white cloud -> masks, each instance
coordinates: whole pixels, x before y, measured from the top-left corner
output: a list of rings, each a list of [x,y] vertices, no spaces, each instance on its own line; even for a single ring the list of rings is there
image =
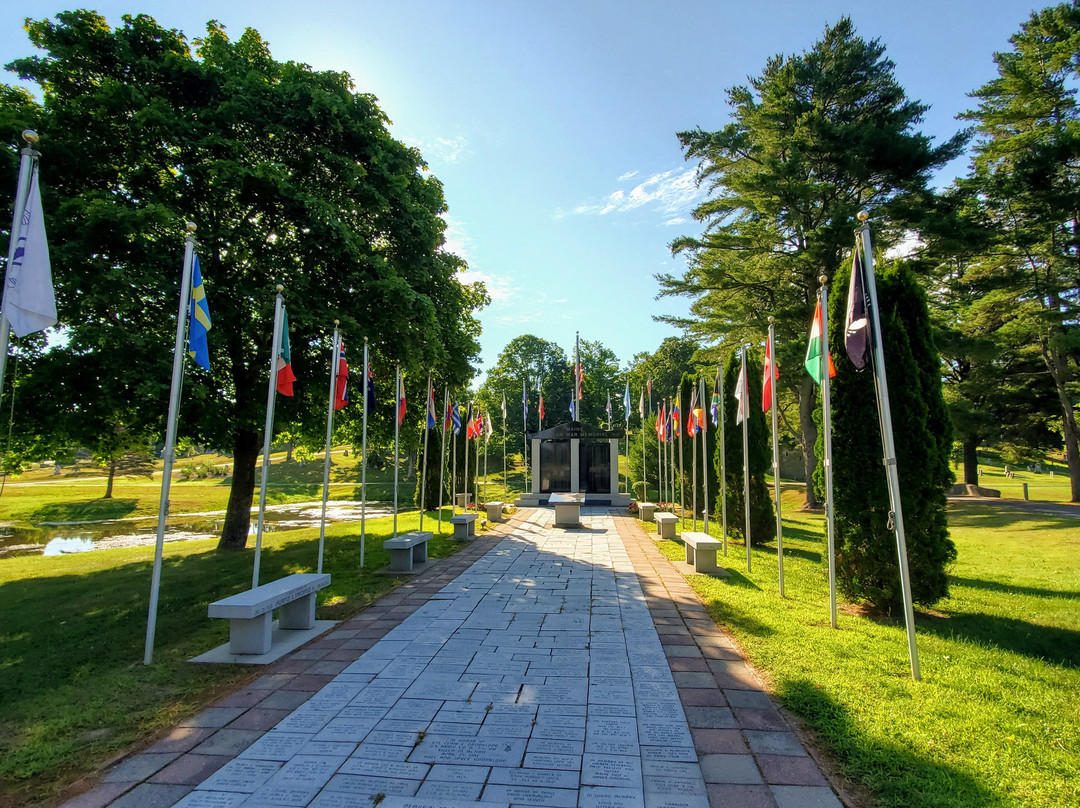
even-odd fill
[[[637,170],[629,171],[618,177],[618,182],[624,182],[632,178],[641,172]]]
[[[652,174],[629,190],[616,189],[599,201],[579,205],[572,210],[575,215],[606,215],[612,213],[623,213],[646,207],[666,215],[665,224],[679,224],[686,221],[685,216],[698,204],[706,198],[707,193],[696,184],[696,169],[686,167]],[[619,181],[631,178],[639,172],[625,173]],[[560,209],[558,216],[564,215]]]
[[[464,259],[470,263],[474,260],[473,244],[464,227],[463,223],[448,213],[444,213],[443,218],[446,223],[446,229],[444,234],[446,250]]]
[[[405,136],[403,140],[407,145],[417,148],[428,163],[435,164],[452,164],[468,154],[468,140],[463,136],[459,135],[451,138],[443,137],[437,137],[427,140]]]
[[[491,274],[482,270],[470,268],[457,274],[457,278],[463,283],[467,284],[477,282],[482,282],[492,300],[492,305],[506,305],[514,298],[518,290],[509,279]]]

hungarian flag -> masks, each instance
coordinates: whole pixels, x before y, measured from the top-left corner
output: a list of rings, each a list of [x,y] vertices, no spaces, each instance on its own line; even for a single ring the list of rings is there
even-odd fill
[[[824,325],[822,319],[822,310],[819,298],[815,309],[804,366],[811,377],[819,386],[822,382],[822,354]],[[829,377],[835,377],[837,372],[830,353],[828,357]]]
[[[349,403],[348,390],[348,372],[343,341],[339,342],[337,375],[336,375],[333,407],[335,411],[340,409]]]
[[[295,378],[291,364],[291,357],[289,341],[289,334],[287,313],[283,305],[282,310],[282,325],[280,342],[277,350],[276,367],[276,386],[277,392],[287,396],[294,396],[293,385]]]
[[[749,401],[747,377],[745,363],[742,364],[734,393],[737,404],[736,424],[742,423],[749,418]]]
[[[763,374],[762,412],[768,412],[771,407],[774,381],[779,378],[779,372],[773,357],[773,349],[771,337],[766,341]]]
[[[399,370],[397,374],[397,396],[396,415],[397,423],[400,427],[405,417],[406,411],[406,399],[402,375]]]
[[[687,435],[695,438],[699,431],[698,416],[699,411],[697,397],[697,387],[695,385],[692,391],[690,406],[690,414],[687,423]]]
[[[427,429],[435,428],[437,421],[437,413],[434,395],[433,386],[429,377],[428,391],[427,412]]]
[[[712,395],[711,404],[711,415],[714,427],[719,427],[721,402],[720,389],[720,369],[718,366],[716,373]]]
[[[858,370],[864,369],[871,362],[871,345],[872,341],[865,272],[858,243],[853,255],[852,271],[848,291],[848,305],[845,318],[845,348],[849,358]]]

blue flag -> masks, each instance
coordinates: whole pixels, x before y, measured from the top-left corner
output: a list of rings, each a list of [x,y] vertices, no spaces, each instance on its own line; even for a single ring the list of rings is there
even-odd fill
[[[522,399],[523,409],[523,423],[527,424],[528,414],[528,397],[526,383],[523,379],[523,395]],[[505,405],[504,407],[504,416],[505,414]]]
[[[576,409],[575,405],[576,403],[572,392],[569,405],[569,410],[572,420],[577,420]]]
[[[460,433],[462,423],[459,406],[456,402],[453,405],[451,417],[453,433],[456,435]]]
[[[631,403],[631,398],[629,386],[629,379],[627,379],[624,395],[623,403],[624,405],[625,420],[628,425],[630,417]]]
[[[188,354],[198,364],[205,369],[209,370],[209,359],[207,333],[211,328],[211,320],[202,279],[198,257],[193,256],[192,285],[189,323],[188,346]]]

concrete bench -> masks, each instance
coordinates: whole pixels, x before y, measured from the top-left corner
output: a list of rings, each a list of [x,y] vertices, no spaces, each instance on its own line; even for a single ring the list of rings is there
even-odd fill
[[[657,532],[660,537],[666,539],[672,539],[676,538],[676,532],[677,516],[669,512],[658,512],[654,514],[654,520],[657,525]]]
[[[654,521],[654,516],[657,506],[655,503],[647,502],[641,502],[638,507],[640,519],[644,522],[650,522]]]
[[[502,519],[502,513],[506,503],[499,501],[485,503],[485,506],[487,514],[487,519],[492,522],[500,522]]]
[[[475,525],[477,518],[477,514],[460,514],[450,518],[450,522],[454,527],[454,533],[453,538],[456,540],[468,540],[475,537]]]
[[[702,532],[682,532],[681,538],[685,546],[685,557],[686,563],[692,565],[697,573],[715,573],[719,571],[716,560],[717,550],[722,547],[722,543]]]
[[[580,510],[585,498],[581,494],[553,493],[549,496],[549,504],[555,506],[554,523],[556,527],[576,527],[581,525]]]
[[[391,554],[390,568],[395,571],[412,572],[414,563],[422,563],[427,561],[427,543],[432,537],[433,533],[416,531],[383,541],[383,547],[389,549]]]
[[[212,618],[224,618],[230,620],[230,653],[240,655],[259,655],[269,653],[272,643],[272,611],[279,609],[279,629],[304,630],[315,627],[315,599],[317,591],[330,584],[330,574],[297,573],[278,580],[209,604],[208,615]]]
[[[472,500],[472,493],[459,493],[455,495],[455,501],[457,508],[466,509]]]

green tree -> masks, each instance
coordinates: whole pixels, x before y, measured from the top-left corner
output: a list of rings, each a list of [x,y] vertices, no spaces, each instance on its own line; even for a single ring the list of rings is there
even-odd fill
[[[861,208],[874,208],[886,228],[875,233],[880,244],[892,243],[919,220],[929,203],[926,185],[933,171],[960,153],[964,137],[960,135],[937,147],[916,129],[927,106],[907,98],[880,41],[859,38],[849,17],[825,29],[823,38],[802,54],[771,57],[760,75],[727,92],[733,121],[717,132],[694,130],[678,133],[687,158],[700,161],[699,178],[712,190],[712,197],[697,208],[694,217],[706,224],[704,235],[675,240],[672,251],[689,253],[691,265],[683,276],[658,275],[663,295],[684,295],[694,298],[689,319],[667,318],[703,341],[722,340],[728,344],[763,342],[769,314],[775,316],[780,387],[797,400],[809,507],[819,504],[811,481],[817,428],[812,417],[816,388],[805,373],[782,371],[800,367],[821,274],[830,278],[851,245],[854,216]]]
[[[941,388],[941,363],[932,340],[926,295],[909,269],[899,261],[879,272],[877,280],[884,357],[887,373],[913,600],[927,606],[948,595],[947,567],[957,555],[947,531],[946,491],[953,479],[949,463],[953,434]],[[891,522],[873,374],[859,371],[837,350],[837,374],[831,385],[835,517],[838,586],[847,597],[890,612],[902,606],[896,541]],[[844,312],[848,285],[837,283],[830,292],[830,310]],[[830,317],[830,344],[843,347],[844,317]],[[823,470],[819,465],[814,481],[821,488]]]
[[[105,385],[141,374],[132,404],[158,432],[166,410],[184,220],[198,223],[198,250],[214,325],[210,333],[211,370],[188,369],[180,424],[184,433],[210,446],[232,449],[234,473],[220,547],[245,546],[263,420],[275,283],[285,284],[298,395],[279,399],[280,424],[291,432],[318,432],[323,419],[333,320],[338,318],[347,344],[358,349],[367,335],[376,372],[387,402],[386,369],[402,363],[411,399],[420,401],[428,367],[438,367],[441,378],[463,385],[471,375],[470,360],[478,352],[475,310],[487,301],[482,286],[464,286],[456,276],[464,263],[443,251],[445,203],[439,181],[428,174],[420,153],[392,139],[373,96],[356,92],[348,75],[275,60],[257,32],[249,29],[233,42],[216,22],[209,25],[194,54],[180,31],[164,29],[148,16],[127,16],[115,31],[95,12],[79,11],[27,23],[31,42],[46,55],[16,60],[11,69],[40,85],[45,105],[36,114],[51,196],[46,203],[61,321],[67,324],[70,341],[62,350],[76,356],[98,355]],[[389,406],[373,426],[376,436],[391,427]]]
[[[654,352],[636,354],[631,361],[628,370],[631,388],[632,407],[631,428],[637,427],[640,419],[637,414],[642,390],[647,388],[647,383],[651,381],[654,398],[651,409],[654,411],[660,399],[672,394],[680,383],[683,374],[694,371],[694,357],[700,347],[697,342],[684,336],[666,337]],[[650,400],[646,389],[646,413],[650,413]]]
[[[762,365],[750,351],[747,360],[749,418],[747,426],[751,544],[765,544],[775,536],[775,512],[765,479],[766,472],[771,466],[771,456],[768,424],[760,406],[762,395]],[[729,531],[745,538],[746,533],[742,423],[737,423],[738,405],[735,394],[741,367],[741,361],[736,351],[729,356],[724,370],[726,475],[727,510]],[[716,440],[713,449],[713,476],[718,479],[721,472],[720,444]],[[723,504],[718,494],[714,510],[715,514],[720,514]]]
[[[1076,84],[1080,74],[1080,3],[1071,1],[1034,13],[1010,40],[1013,50],[994,54],[999,76],[971,94],[980,104],[963,116],[975,122],[978,135],[973,174],[969,181],[982,200],[995,237],[990,254],[996,259],[1002,294],[1016,300],[1009,327],[1037,349],[1055,387],[1071,487],[1071,501],[1080,501],[1080,438],[1075,415],[1076,402],[1080,399],[1077,371],[1080,360],[1080,172],[1080,111],[1076,103]]]
[[[538,424],[539,395],[544,392],[547,426],[565,420],[555,412],[555,403],[568,401],[573,386],[566,353],[555,343],[527,334],[512,339],[500,353],[495,365],[488,373],[477,398],[495,414],[497,429],[501,424],[501,409],[504,395],[507,403],[507,419],[506,428],[509,451],[514,451],[522,445],[522,436],[525,431],[535,431]],[[522,393],[523,383],[527,384],[529,405],[527,426],[523,420]]]

